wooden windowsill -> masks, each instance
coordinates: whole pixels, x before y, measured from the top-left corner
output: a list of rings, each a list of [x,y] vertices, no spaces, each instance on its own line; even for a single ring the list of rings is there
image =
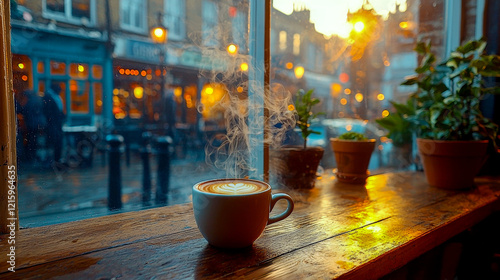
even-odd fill
[[[112,278],[133,279],[144,278],[171,279],[232,277],[302,279],[308,278],[371,279],[382,276],[398,268],[477,223],[496,211],[500,211],[500,178],[480,178],[476,180],[477,188],[467,191],[447,191],[428,186],[423,173],[406,172],[377,175],[369,178],[366,187],[339,183],[332,177],[318,180],[315,190],[287,191],[295,200],[295,209],[290,217],[267,227],[263,235],[251,248],[234,251],[219,250],[207,244],[196,227],[190,203],[135,212],[125,213],[62,224],[19,230],[16,235],[16,273],[7,272],[7,253],[11,245],[7,244],[8,235],[0,235],[0,278],[19,279],[63,276],[69,279],[87,279]],[[278,203],[276,212],[285,206]]]

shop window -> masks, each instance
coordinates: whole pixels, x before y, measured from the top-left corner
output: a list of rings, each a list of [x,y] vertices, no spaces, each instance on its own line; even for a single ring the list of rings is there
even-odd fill
[[[85,81],[70,80],[69,83],[70,88],[71,112],[74,113],[89,113],[89,82]]]
[[[24,55],[13,55],[12,59],[13,69],[13,83],[15,93],[20,93],[33,88],[32,62],[28,56]]]
[[[103,75],[103,71],[102,66],[98,65],[93,65],[92,68],[92,76],[94,79],[98,79],[98,80],[102,79]]]
[[[69,72],[70,77],[80,79],[87,79],[89,74],[89,69],[88,64],[76,63],[71,63],[70,66],[70,74]]]
[[[37,64],[37,71],[39,74],[43,74],[45,70],[45,65],[43,61],[39,61]]]
[[[45,81],[42,80],[38,82],[38,92],[41,93],[45,93],[46,88],[45,85]]]
[[[287,49],[287,32],[285,31],[280,31],[279,34],[279,48],[282,52],[283,51]]]
[[[76,24],[81,24],[86,26],[90,26],[95,25],[95,0],[43,0],[43,12],[45,17],[55,18],[64,21]]]
[[[93,83],[94,101],[94,113],[97,115],[101,115],[102,113],[103,104],[102,93],[102,83]]]
[[[66,75],[66,64],[63,62],[54,61],[50,61],[50,74],[53,75]]]
[[[295,55],[299,55],[300,53],[300,34],[295,33],[293,37],[293,54]]]
[[[147,1],[139,0],[120,0],[120,24],[121,28],[137,32],[142,32],[146,31],[147,22],[146,19],[147,11],[146,9]]]

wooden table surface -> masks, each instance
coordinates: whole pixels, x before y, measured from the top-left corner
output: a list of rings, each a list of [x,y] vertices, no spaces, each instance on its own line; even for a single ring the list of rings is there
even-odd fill
[[[269,226],[252,247],[234,251],[221,250],[208,245],[197,229],[190,203],[129,213],[125,213],[56,225],[20,230],[16,236],[16,273],[7,272],[6,255],[9,246],[6,241],[7,235],[0,235],[0,278],[13,279],[47,278],[56,277],[64,279],[206,279],[222,277],[232,278],[309,279],[374,279],[386,274],[401,266],[482,220],[493,212],[500,210],[500,178],[476,178],[477,188],[467,191],[448,191],[427,186],[423,173],[406,172],[371,176],[365,186],[338,183],[333,177],[319,179],[315,189],[300,191],[286,190],[295,199],[295,210],[287,219]],[[279,202],[276,212],[285,207]]]

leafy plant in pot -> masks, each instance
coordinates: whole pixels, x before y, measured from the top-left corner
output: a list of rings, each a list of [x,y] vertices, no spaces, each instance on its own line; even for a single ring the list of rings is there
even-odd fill
[[[313,89],[306,92],[302,89],[298,91],[295,105],[290,107],[294,112],[296,116],[296,125],[300,130],[304,144],[300,146],[288,145],[274,151],[273,157],[275,160],[274,169],[283,184],[288,187],[293,188],[301,188],[310,189],[314,187],[316,179],[316,175],[319,164],[325,150],[321,147],[311,147],[307,146],[308,137],[312,134],[321,134],[311,129],[311,121],[325,113],[313,113],[312,108],[320,102],[319,99],[312,97]],[[276,164],[276,159],[280,163]]]
[[[417,145],[428,183],[433,186],[449,189],[465,189],[473,186],[475,177],[485,160],[489,142],[491,147],[496,147],[498,126],[483,116],[480,110],[480,101],[485,93],[500,93],[500,87],[485,88],[481,77],[500,77],[500,57],[496,55],[487,55],[483,53],[487,42],[483,40],[466,42],[457,48],[445,61],[437,65],[435,57],[432,53],[430,43],[418,43],[415,49],[422,58],[420,65],[415,69],[417,75],[406,80],[402,85],[417,85],[417,91],[410,97],[410,101],[406,104],[396,104],[398,112],[406,111],[405,117],[417,135]]]
[[[337,166],[336,176],[338,180],[343,182],[361,184],[365,182],[369,175],[368,168],[371,156],[375,147],[376,139],[367,139],[363,134],[354,132],[347,132],[336,138],[331,138],[330,142],[335,155]]]

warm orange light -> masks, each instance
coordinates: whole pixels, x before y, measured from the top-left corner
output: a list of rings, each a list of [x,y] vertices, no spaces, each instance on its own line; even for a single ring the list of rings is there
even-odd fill
[[[126,75],[130,75],[131,71],[130,69],[126,69],[125,72]]]
[[[209,95],[213,94],[214,90],[212,87],[208,87],[205,89],[205,93]]]
[[[292,62],[287,62],[289,63],[286,63],[285,67],[288,69],[292,69],[294,65],[293,64]]]
[[[364,30],[365,26],[365,24],[361,21],[359,21],[355,23],[354,26],[354,30],[358,33],[362,32]]]
[[[381,93],[377,95],[377,99],[381,101],[385,99],[385,98],[384,94]]]
[[[134,90],[134,94],[135,98],[140,99],[142,99],[144,91],[145,90],[141,87],[135,87]]]
[[[118,95],[119,93],[119,89],[115,88],[114,90],[113,88],[113,95]]]
[[[390,61],[386,60],[384,62],[384,66],[388,67],[389,65],[390,67]]]
[[[295,66],[294,73],[297,79],[301,79],[303,76],[305,72],[304,67],[301,66],[297,66],[296,68]]]
[[[408,22],[400,22],[400,25],[399,23],[400,28],[405,29],[407,29],[409,26]]]
[[[144,70],[141,71],[141,76],[145,77],[147,74],[148,73]]]
[[[358,92],[355,96],[356,101],[358,102],[362,102],[363,100],[363,94],[359,93]]]
[[[340,84],[336,83],[335,82],[332,86],[333,91],[336,93],[340,93],[341,89],[342,91],[342,86]]]
[[[97,100],[96,103],[98,107],[101,107],[103,103],[102,100]]]
[[[288,105],[288,110],[290,111],[294,111],[295,109],[294,105],[293,104],[289,104],[291,105]]]
[[[350,95],[351,94],[351,90],[348,88],[347,87],[344,91],[344,92],[346,95]]]
[[[345,127],[347,131],[351,131],[352,129],[352,125],[349,124],[345,126]]]
[[[27,81],[28,80],[28,76],[24,75],[23,74],[22,79],[23,81]]]
[[[390,115],[388,114],[390,114],[388,110],[383,110],[382,115],[382,117],[386,117]]]
[[[82,65],[78,65],[78,71],[82,73],[83,72],[85,71],[85,67]]]
[[[24,69],[25,67],[26,66],[22,63],[19,63],[18,65],[19,69]]]
[[[237,88],[237,92],[242,93],[244,89],[242,88],[244,87],[238,86]]]
[[[246,62],[242,62],[244,63],[241,63],[240,68],[242,71],[248,71],[248,64]]]
[[[227,46],[227,52],[232,55],[236,54],[238,50],[238,48],[235,44],[231,44]]]
[[[174,94],[176,97],[180,97],[182,94],[182,87],[176,87],[174,90]]]
[[[340,101],[341,105],[346,105],[347,104],[347,100],[344,98],[343,97]]]
[[[153,28],[151,32],[151,36],[153,41],[160,44],[166,43],[167,37],[167,29],[159,26],[154,28]]]
[[[120,69],[119,72],[121,75],[125,74],[125,70],[124,69]]]

